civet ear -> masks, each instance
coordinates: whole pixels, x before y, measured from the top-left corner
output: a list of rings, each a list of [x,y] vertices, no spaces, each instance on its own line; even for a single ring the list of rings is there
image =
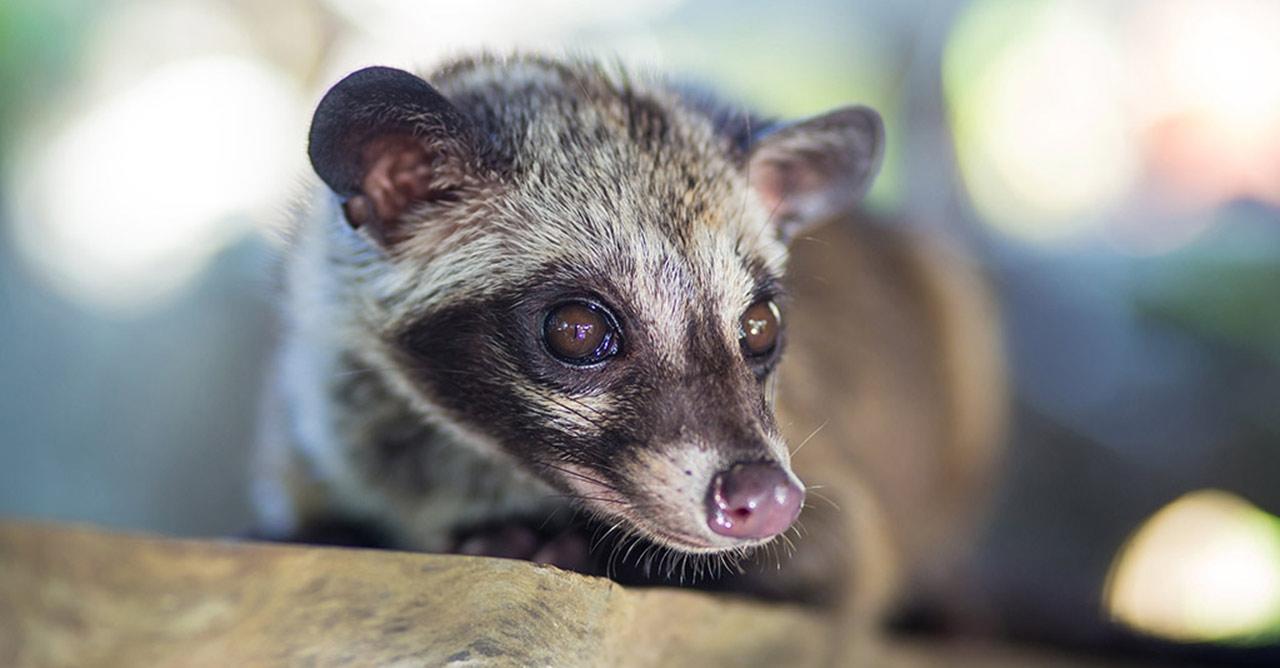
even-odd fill
[[[867,107],[855,106],[838,109],[816,117],[786,125],[772,127],[756,138],[749,156],[750,185],[770,212],[782,238],[789,241],[805,228],[851,210],[866,193],[879,169],[883,158],[884,130],[879,114]]]
[[[452,201],[477,172],[477,145],[471,121],[426,81],[405,71],[384,67],[371,67],[354,72],[335,84],[320,101],[312,120],[309,137],[309,155],[312,166],[324,183],[343,199],[343,211],[351,227],[366,230],[376,240],[386,246],[405,236],[402,226],[406,214],[424,203]]]

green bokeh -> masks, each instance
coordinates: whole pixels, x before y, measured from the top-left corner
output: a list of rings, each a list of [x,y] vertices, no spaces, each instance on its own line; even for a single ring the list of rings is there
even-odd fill
[[[12,143],[13,133],[21,127],[20,119],[36,108],[67,83],[76,61],[85,30],[96,12],[108,3],[91,4],[82,0],[6,0],[0,3],[0,155]]]

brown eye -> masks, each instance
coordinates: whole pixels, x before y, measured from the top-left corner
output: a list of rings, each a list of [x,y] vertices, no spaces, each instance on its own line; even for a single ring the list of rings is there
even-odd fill
[[[766,299],[755,303],[746,310],[740,320],[740,333],[742,346],[746,355],[750,357],[757,357],[766,355],[773,351],[777,344],[779,333],[780,313],[775,303],[771,300]]]
[[[586,302],[575,301],[562,304],[552,309],[545,320],[543,335],[546,346],[552,354],[563,361],[577,365],[591,365],[618,353],[618,335],[612,319],[602,307]]]

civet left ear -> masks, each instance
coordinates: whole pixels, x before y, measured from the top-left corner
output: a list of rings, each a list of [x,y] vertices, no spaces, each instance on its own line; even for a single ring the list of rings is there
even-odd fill
[[[363,229],[385,247],[412,233],[408,219],[417,206],[455,201],[459,191],[478,178],[482,150],[471,120],[426,81],[405,71],[384,67],[371,67],[354,72],[335,84],[321,100],[314,114],[309,137],[309,158],[318,176],[343,200],[343,212],[353,228]]]
[[[751,186],[769,211],[782,239],[789,241],[805,228],[851,210],[868,190],[883,161],[884,129],[879,115],[868,107],[855,106],[838,109],[816,117],[768,130],[756,139],[750,153],[748,171]]]

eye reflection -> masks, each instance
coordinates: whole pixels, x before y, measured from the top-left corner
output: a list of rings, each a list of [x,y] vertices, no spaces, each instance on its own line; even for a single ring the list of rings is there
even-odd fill
[[[750,357],[764,356],[772,352],[777,344],[780,325],[780,312],[774,301],[766,299],[755,303],[744,312],[740,320],[740,336],[744,353]]]
[[[543,337],[548,350],[563,361],[581,365],[593,364],[617,353],[616,333],[610,319],[602,308],[589,303],[574,301],[556,307],[548,315],[544,325]]]

